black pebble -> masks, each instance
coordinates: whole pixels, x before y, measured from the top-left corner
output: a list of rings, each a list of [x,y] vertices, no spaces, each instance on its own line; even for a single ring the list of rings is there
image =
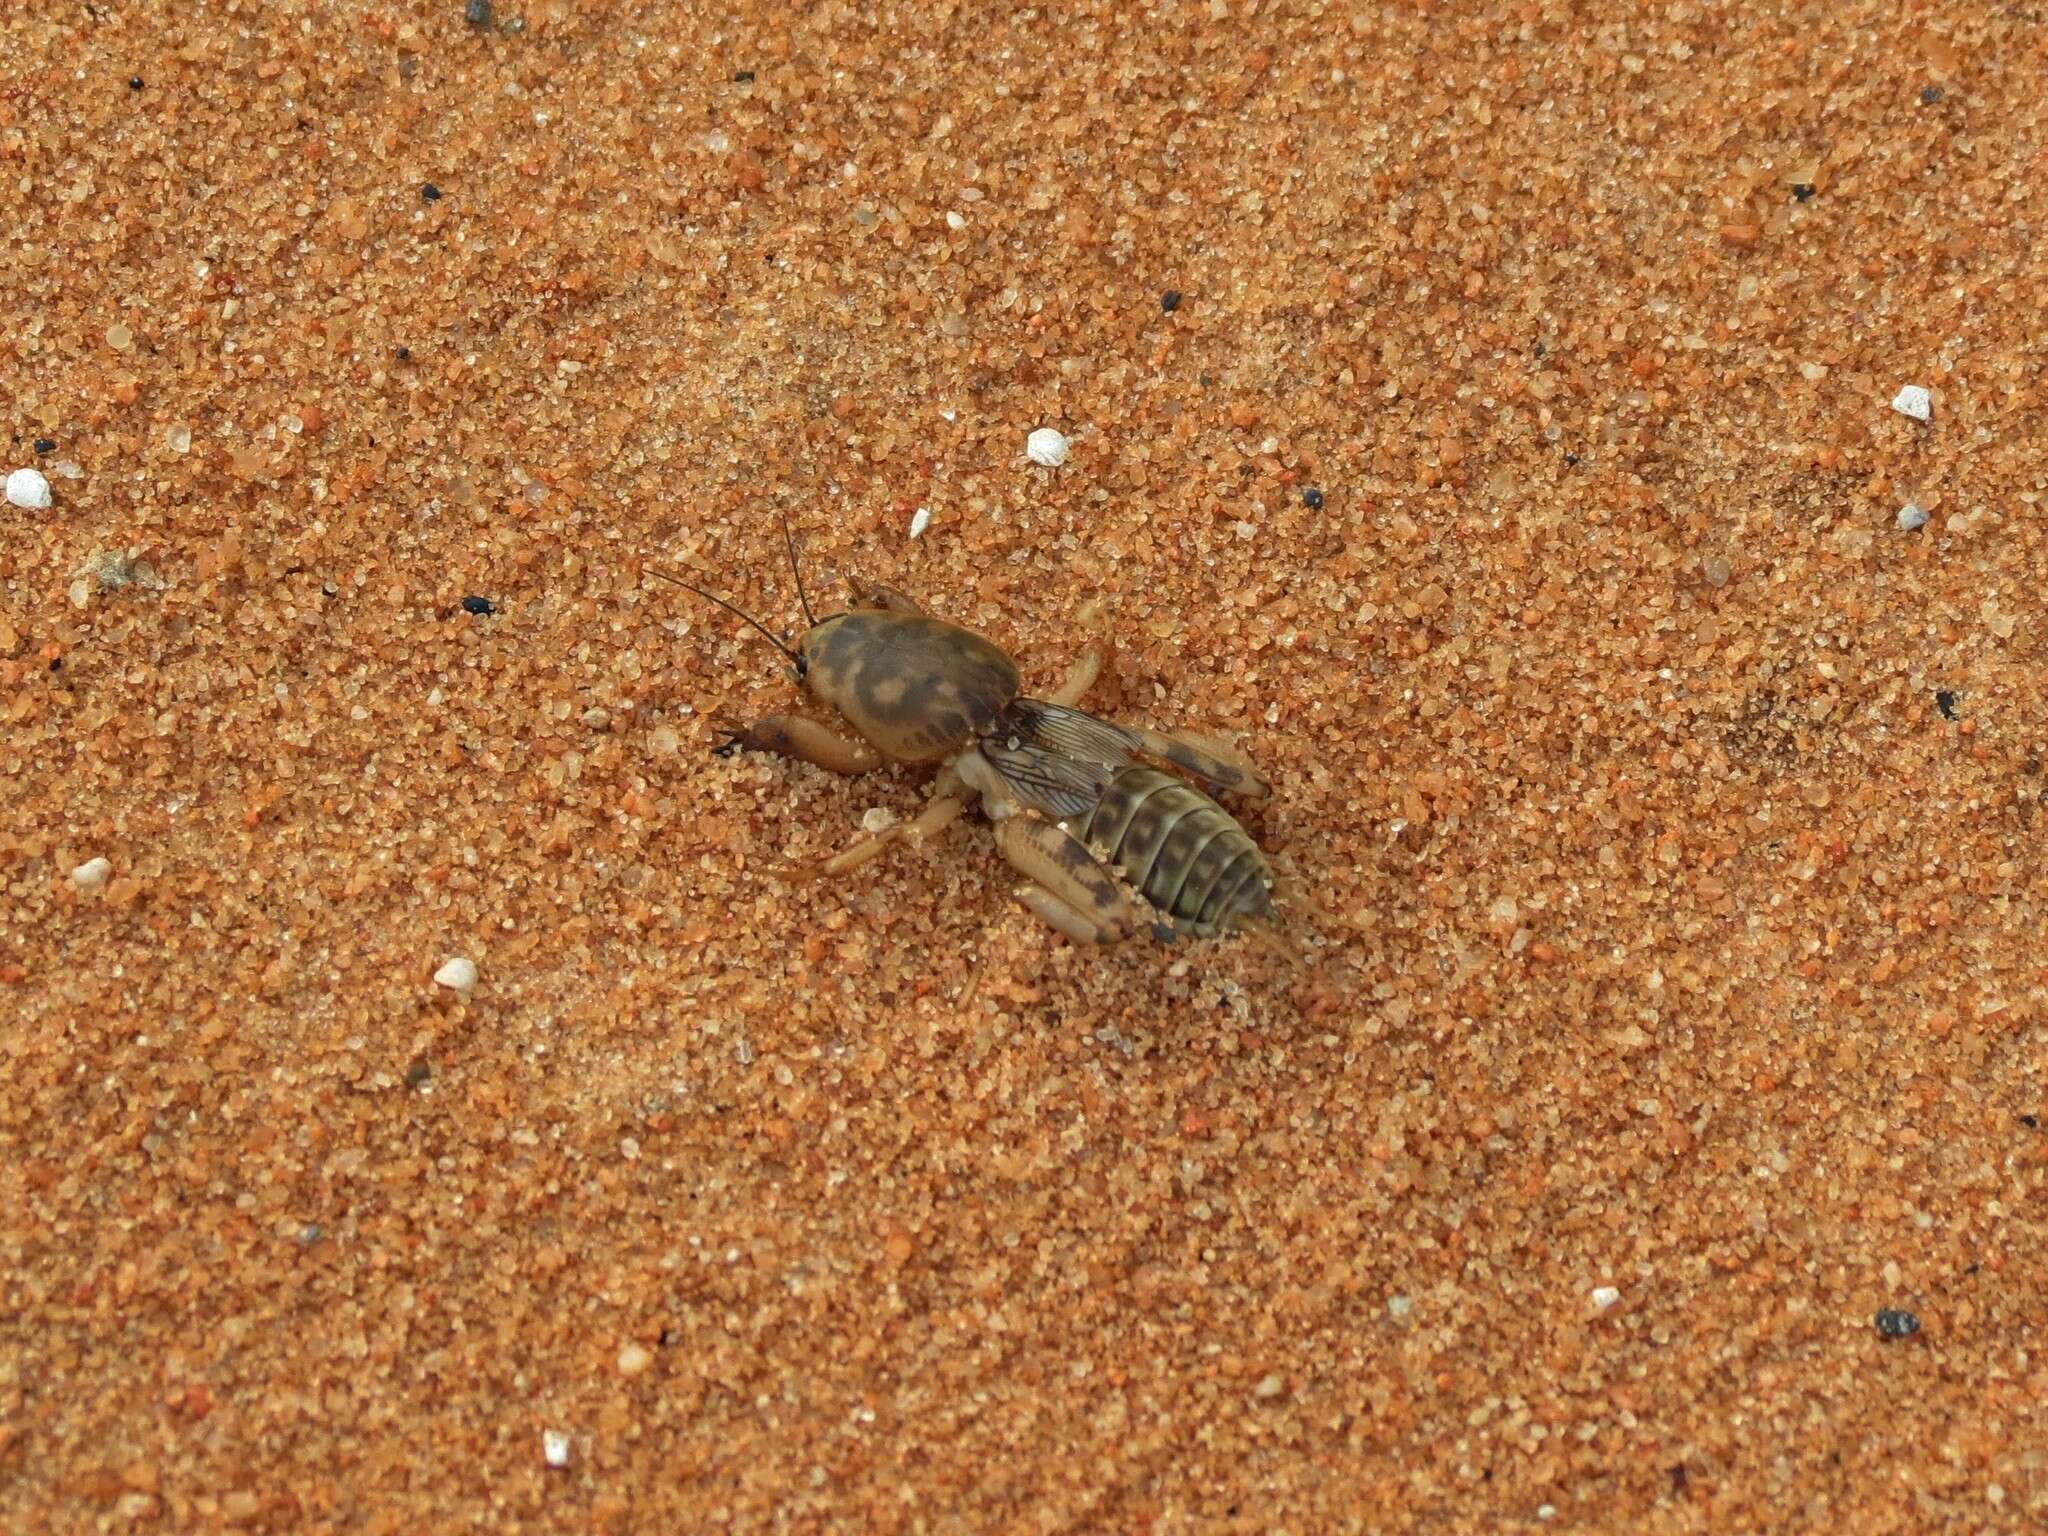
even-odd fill
[[[1302,502],[1309,510],[1320,510],[1324,505],[1324,494],[1319,488],[1309,487],[1302,492]]]
[[[410,361],[411,355],[409,348],[405,346],[401,346],[396,349],[396,359],[400,362]]]
[[[145,83],[141,76],[130,77],[128,84],[131,91],[140,91],[144,89]]]
[[[1886,1308],[1876,1313],[1874,1323],[1877,1330],[1884,1338],[1897,1339],[1908,1337],[1918,1332],[1920,1328],[1920,1320],[1910,1311]]]
[[[2038,1129],[2040,1121],[2036,1115],[2029,1113],[2019,1115],[2020,1124],[2029,1129]]]
[[[1943,87],[1931,85],[1922,89],[1919,94],[1919,100],[1924,105],[1932,105],[1940,103],[1946,97]]]
[[[751,70],[742,70],[736,72],[733,76],[734,83],[752,83],[755,79],[755,72]]]
[[[419,1060],[412,1063],[408,1068],[405,1075],[405,1081],[408,1087],[417,1088],[426,1083],[431,1078],[431,1069],[425,1061]]]
[[[1169,314],[1176,311],[1180,304],[1182,296],[1179,290],[1166,290],[1161,297],[1162,309]]]
[[[1956,711],[1957,695],[1954,690],[1937,690],[1936,699],[1937,707],[1943,717],[1951,721],[1956,721],[1959,717]]]
[[[475,615],[488,615],[495,612],[495,607],[489,599],[478,595],[470,595],[463,598],[462,606],[466,612]]]
[[[53,452],[57,446],[54,440],[46,438],[36,438],[33,444],[34,451],[39,455]]]
[[[470,26],[480,28],[489,26],[492,18],[492,0],[466,0],[464,15],[465,22]]]
[[[421,194],[424,200],[431,202],[438,201],[442,195],[440,189],[434,183],[424,183],[421,189]]]
[[[1816,189],[1812,184],[1793,184],[1792,191],[1796,201],[1803,203],[1812,198],[1815,194]]]

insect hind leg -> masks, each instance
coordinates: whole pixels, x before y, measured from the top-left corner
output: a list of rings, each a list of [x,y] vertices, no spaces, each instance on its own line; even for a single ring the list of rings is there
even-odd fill
[[[1095,943],[1117,942],[1141,930],[1145,921],[1106,870],[1077,839],[1057,825],[1026,814],[1003,819],[997,830],[997,846],[1008,863],[1032,882],[1017,894],[1038,915],[1078,942]]]
[[[1096,919],[1042,887],[1034,884],[1027,884],[1016,891],[1017,899],[1042,920],[1077,944],[1100,944],[1114,942],[1123,935],[1111,931]]]
[[[1230,745],[1186,731],[1162,733],[1135,726],[1123,727],[1139,740],[1139,749],[1171,764],[1217,788],[1256,799],[1268,796],[1272,787],[1247,756]]]

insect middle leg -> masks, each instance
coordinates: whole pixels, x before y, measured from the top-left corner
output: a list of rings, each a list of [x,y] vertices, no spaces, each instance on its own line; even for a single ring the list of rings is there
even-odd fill
[[[1077,705],[1115,655],[1115,646],[1106,622],[1104,605],[1099,598],[1083,605],[1078,616],[1081,625],[1092,632],[1092,642],[1075,661],[1064,680],[1049,696],[1050,702],[1070,707]]]
[[[932,799],[922,813],[912,821],[891,826],[817,865],[814,873],[827,877],[837,877],[860,867],[879,855],[894,842],[906,840],[917,846],[936,836],[960,815],[966,804],[960,778],[949,766],[934,783]]]

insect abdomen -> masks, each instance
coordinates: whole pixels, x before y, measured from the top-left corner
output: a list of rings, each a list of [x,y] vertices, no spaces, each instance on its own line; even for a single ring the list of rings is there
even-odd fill
[[[1270,871],[1257,845],[1229,813],[1207,795],[1178,779],[1149,768],[1133,766],[1118,772],[1081,829],[1082,839],[1116,865],[1157,909],[1204,932],[1221,929],[1241,917],[1271,916]]]

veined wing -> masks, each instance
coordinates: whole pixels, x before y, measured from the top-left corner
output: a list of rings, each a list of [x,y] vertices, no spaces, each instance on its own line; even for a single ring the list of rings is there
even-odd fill
[[[1057,820],[1087,817],[1099,803],[1118,769],[1109,765],[1084,761],[1022,740],[1019,734],[985,737],[979,746],[980,753],[1024,805]]]
[[[1144,744],[1141,734],[1100,719],[1081,710],[1024,697],[1013,700],[996,730],[1008,730],[1022,745],[1033,746],[1081,761],[1117,769],[1127,765]]]

